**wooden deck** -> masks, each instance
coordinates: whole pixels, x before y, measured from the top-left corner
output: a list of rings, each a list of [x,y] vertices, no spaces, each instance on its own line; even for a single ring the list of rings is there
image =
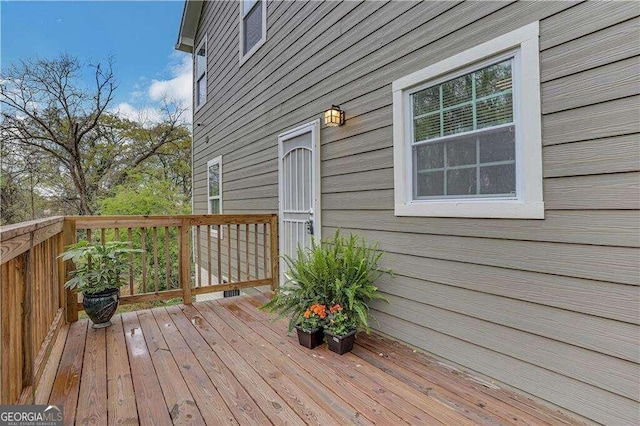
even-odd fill
[[[56,343],[42,383],[36,395],[36,402],[63,405],[66,424],[248,424],[380,424],[384,425],[415,424],[577,424],[574,420],[558,412],[541,406],[527,398],[485,383],[438,363],[435,359],[378,335],[359,336],[353,353],[339,356],[322,347],[311,350],[299,346],[295,337],[286,335],[285,322],[273,323],[270,316],[255,309],[266,300],[263,296],[242,296],[233,298],[127,313],[116,316],[112,328],[93,330],[85,319],[64,328]]]

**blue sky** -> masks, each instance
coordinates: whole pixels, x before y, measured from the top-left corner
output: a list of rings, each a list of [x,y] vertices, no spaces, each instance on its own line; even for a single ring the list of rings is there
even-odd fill
[[[190,55],[174,50],[183,7],[183,1],[2,1],[0,6],[1,32],[0,58],[3,68],[18,60],[33,57],[53,57],[65,52],[85,61],[103,60],[110,55],[115,56],[115,70],[118,86],[112,107],[131,115],[141,112],[152,114],[151,109],[157,104],[163,92],[169,97],[190,103],[191,83]]]

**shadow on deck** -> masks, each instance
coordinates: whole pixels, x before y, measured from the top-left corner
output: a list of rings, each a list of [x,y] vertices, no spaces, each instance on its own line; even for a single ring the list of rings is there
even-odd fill
[[[295,336],[287,336],[285,322],[272,323],[270,316],[255,309],[267,299],[262,295],[239,297],[137,311],[116,316],[110,329],[93,330],[85,319],[65,326],[57,340],[41,388],[37,400],[64,406],[65,424],[162,424],[181,423],[208,424],[398,424],[576,424],[574,420],[522,396],[481,382],[408,347],[375,334],[358,336],[353,353],[342,356],[330,352],[324,346],[311,350],[299,346]]]

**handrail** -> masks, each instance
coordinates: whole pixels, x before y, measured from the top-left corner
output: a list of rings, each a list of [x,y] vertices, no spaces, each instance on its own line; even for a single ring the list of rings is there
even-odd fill
[[[208,293],[269,285],[273,290],[278,284],[278,219],[276,214],[225,215],[83,216],[55,217],[0,227],[0,262],[2,269],[0,288],[0,404],[33,403],[35,391],[58,333],[65,322],[77,321],[82,306],[77,294],[64,289],[66,278],[75,265],[70,261],[63,262],[59,257],[66,246],[84,238],[101,241],[117,240],[130,241],[136,246],[144,248],[143,252],[129,257],[129,286],[123,289],[120,303],[125,304],[181,298],[184,304],[190,304],[194,297]]]

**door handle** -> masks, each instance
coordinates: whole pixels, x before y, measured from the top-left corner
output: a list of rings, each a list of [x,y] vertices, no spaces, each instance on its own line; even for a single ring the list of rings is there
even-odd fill
[[[310,219],[305,222],[307,233],[311,235],[314,235],[314,230],[313,221],[314,220]]]

